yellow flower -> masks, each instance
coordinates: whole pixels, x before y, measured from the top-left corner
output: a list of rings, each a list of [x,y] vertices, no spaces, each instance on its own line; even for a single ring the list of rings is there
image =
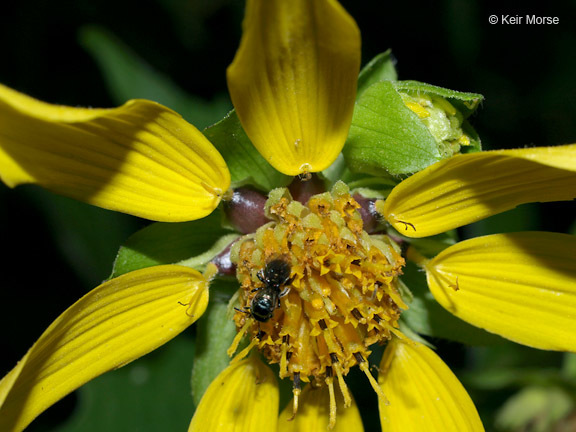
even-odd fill
[[[160,221],[178,222],[203,218],[218,206],[230,187],[230,173],[221,155],[198,130],[167,108],[152,102],[135,99],[116,109],[83,109],[48,105],[0,85],[0,176],[9,187],[29,182],[97,206]],[[379,396],[382,430],[482,430],[482,424],[468,394],[448,368],[428,347],[407,338],[398,330],[397,315],[404,305],[397,286],[398,269],[392,265],[402,257],[387,259],[389,286],[374,282],[370,289],[351,285],[350,292],[391,303],[388,320],[372,312],[358,314],[349,309],[346,323],[337,309],[325,306],[334,285],[322,288],[323,279],[318,279],[321,296],[302,299],[302,307],[329,315],[339,327],[312,317],[320,331],[309,335],[316,342],[323,338],[329,350],[309,356],[324,368],[317,376],[320,382],[295,391],[295,401],[278,417],[278,390],[275,376],[257,358],[238,356],[209,387],[190,425],[190,430],[265,430],[323,430],[327,425],[344,430],[363,430],[358,411],[342,377],[350,367],[358,363]],[[246,134],[268,162],[283,174],[296,175],[318,172],[330,166],[342,150],[352,117],[360,59],[360,35],[355,23],[335,0],[310,1],[248,0],[242,43],[227,75],[231,97]],[[205,275],[184,266],[167,265],[135,271],[103,283],[73,305],[50,326],[13,370],[0,381],[0,430],[20,431],[50,405],[96,376],[134,360],[170,340],[200,317],[207,306],[209,281],[215,274],[210,265]],[[543,349],[576,351],[576,241],[566,234],[520,233],[477,238],[453,245],[431,260],[417,258],[427,273],[431,292],[444,307],[464,320],[515,341]],[[576,146],[499,151],[453,156],[401,182],[377,208],[393,227],[410,237],[433,235],[509,209],[526,202],[575,199],[576,195]],[[356,258],[345,262],[318,262],[318,268],[302,269],[288,298],[298,302],[297,285],[312,286],[311,279],[345,268],[359,280],[367,269],[356,270]],[[368,343],[353,344],[356,325],[376,341],[388,341],[377,384],[367,365]],[[329,336],[331,328],[346,329],[349,351],[334,358],[341,335]],[[353,207],[344,223],[354,239],[365,239],[361,225],[352,230],[357,211]],[[290,346],[279,331],[278,351]],[[393,247],[376,246],[383,255],[392,256]],[[377,279],[385,276],[380,267],[370,270]],[[284,352],[285,370],[301,363],[288,361]],[[299,403],[301,409],[294,419],[288,420]],[[256,334],[248,348],[261,342]],[[316,350],[312,342],[302,350]],[[290,244],[297,244],[298,237],[290,237]],[[315,224],[312,216],[302,224]],[[344,251],[337,258],[346,261]]]

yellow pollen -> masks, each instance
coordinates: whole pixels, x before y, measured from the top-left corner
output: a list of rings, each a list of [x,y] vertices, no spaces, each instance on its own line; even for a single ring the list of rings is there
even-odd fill
[[[330,427],[335,426],[336,410],[334,391],[335,377],[346,407],[351,405],[351,398],[344,378],[352,367],[358,365],[381,400],[386,399],[369,370],[370,344],[386,342],[393,337],[404,337],[398,328],[398,320],[402,310],[407,308],[398,291],[398,278],[405,263],[398,246],[385,234],[370,235],[364,231],[358,203],[351,196],[347,186],[339,181],[331,191],[311,197],[305,205],[293,200],[286,188],[272,191],[265,208],[271,221],[235,244],[230,255],[237,266],[237,277],[241,285],[239,300],[234,318],[239,333],[228,353],[235,351],[243,334],[248,334],[252,341],[238,356],[244,356],[255,345],[271,363],[278,363],[280,378],[290,377],[294,383],[294,415],[297,409],[301,381],[316,385],[327,385],[330,393]],[[285,277],[272,277],[282,269],[286,272]]]
[[[312,298],[311,303],[313,308],[317,310],[321,310],[324,306],[324,304],[321,298],[317,297],[313,299]]]

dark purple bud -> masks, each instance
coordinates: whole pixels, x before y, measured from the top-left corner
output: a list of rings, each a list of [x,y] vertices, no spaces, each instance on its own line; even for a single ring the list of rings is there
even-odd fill
[[[257,228],[271,221],[265,216],[264,207],[267,200],[267,197],[259,192],[245,187],[240,187],[234,191],[232,198],[224,203],[224,211],[229,221],[236,230],[243,234],[254,233]]]
[[[359,209],[363,222],[363,228],[366,232],[371,233],[377,231],[381,217],[376,210],[374,205],[377,199],[370,198],[366,198],[357,193],[352,196],[358,203],[362,207]]]
[[[236,273],[236,265],[230,261],[230,251],[231,247],[234,242],[232,242],[221,252],[213,258],[211,262],[217,266],[219,275],[234,276]]]
[[[295,177],[288,188],[294,200],[296,200],[305,205],[311,196],[326,192],[326,188],[324,182],[315,174],[308,174],[307,176]]]

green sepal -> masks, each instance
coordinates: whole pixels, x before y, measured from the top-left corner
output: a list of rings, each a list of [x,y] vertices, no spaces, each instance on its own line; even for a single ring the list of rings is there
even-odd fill
[[[448,89],[421,82],[410,80],[406,81],[398,81],[393,84],[398,91],[415,94],[426,94],[438,96],[448,100],[462,115],[464,119],[468,118],[477,108],[484,99],[483,95],[477,93],[463,92]]]
[[[482,146],[480,138],[476,131],[469,122],[465,119],[462,124],[462,130],[470,139],[470,145],[466,146],[462,146],[460,150],[461,153],[472,153],[482,151]]]
[[[368,173],[379,176],[400,175],[410,174],[421,170],[441,159],[435,139],[416,114],[407,107],[398,93],[393,83],[389,81],[381,81],[369,87],[356,102],[352,123],[348,139],[343,151],[348,167],[353,171]]]
[[[222,227],[220,210],[218,209],[210,215],[200,220],[180,223],[170,223],[158,222],[152,224],[132,235],[120,249],[115,260],[111,277],[116,277],[128,272],[147,267],[164,264],[176,264],[187,265],[201,271],[204,265],[208,262],[238,236],[232,231]]]
[[[192,369],[191,382],[192,394],[194,402],[197,406],[202,396],[210,384],[218,374],[228,366],[230,359],[227,352],[236,334],[236,327],[232,319],[229,304],[230,298],[233,292],[238,289],[238,283],[231,282],[215,279],[210,286],[210,302],[206,311],[196,324],[197,329],[196,352]]]
[[[407,310],[402,313],[401,320],[414,331],[427,336],[438,337],[471,345],[490,345],[502,343],[504,339],[467,323],[454,316],[444,309],[433,297],[426,284],[425,274],[414,264],[409,262],[404,269],[403,281],[410,289],[414,297]]]
[[[375,56],[360,72],[358,80],[357,98],[361,96],[366,89],[377,82],[386,80],[395,81],[397,80],[397,73],[395,67],[395,60],[390,49]]]
[[[204,130],[204,134],[224,157],[231,175],[231,179],[234,187],[249,184],[265,191],[281,186],[285,186],[293,179],[277,171],[263,158],[253,145],[243,129],[235,110],[231,110],[224,119]]]

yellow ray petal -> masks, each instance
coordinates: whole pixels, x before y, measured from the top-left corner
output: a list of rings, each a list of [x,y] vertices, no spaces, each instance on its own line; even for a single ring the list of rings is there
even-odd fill
[[[236,56],[227,73],[228,85],[232,100],[245,131],[260,153],[279,171],[289,175],[320,171],[328,167],[336,158],[344,145],[352,117],[360,59],[360,34],[355,22],[335,0],[248,0],[241,44]]]
[[[446,249],[428,263],[426,267],[429,287],[438,302],[449,311],[463,320],[514,341],[530,346],[544,349],[576,352],[576,237],[565,234],[534,232],[492,235],[466,240]]]
[[[230,177],[226,164],[219,153],[199,131],[170,109],[153,102],[142,100],[132,100],[120,107],[112,109],[88,109],[67,107],[47,104],[0,85],[0,178],[11,187],[25,183],[34,183],[60,194],[84,201],[97,206],[159,221],[183,221],[196,219],[206,216],[218,205],[222,193],[229,187]]]
[[[419,343],[406,340],[392,339],[389,343],[381,362],[378,381],[389,400],[389,405],[380,404],[379,408],[383,432],[409,432],[436,431],[440,432],[453,431],[464,432],[483,431],[484,429],[475,407],[467,392],[445,363],[429,348]]]
[[[54,403],[88,381],[108,371],[122,366],[162,345],[180,333],[202,315],[208,303],[208,289],[206,279],[195,270],[180,266],[169,265],[144,269],[129,273],[104,283],[87,294],[56,319],[13,370],[0,383],[0,431],[21,431],[37,416]]]
[[[359,410],[353,398],[350,407],[344,408],[344,399],[336,384],[334,390],[337,409],[335,425],[333,429],[328,429],[329,422],[330,398],[328,387],[326,385],[316,388],[309,384],[304,389],[299,398],[299,409],[295,417],[291,421],[293,409],[292,401],[286,406],[280,415],[278,426],[278,432],[319,431],[346,432],[363,432],[364,430]]]
[[[441,233],[510,209],[524,203],[570,200],[576,198],[576,144],[563,146],[492,151],[461,155],[439,162],[401,182],[387,198],[381,211],[392,225],[404,234],[411,237],[423,237]]]
[[[241,361],[235,362],[219,374],[210,385],[200,401],[189,427],[189,432],[221,432],[238,431],[247,432],[276,431],[278,415],[279,396],[278,385],[274,373],[255,356],[251,356]]]

